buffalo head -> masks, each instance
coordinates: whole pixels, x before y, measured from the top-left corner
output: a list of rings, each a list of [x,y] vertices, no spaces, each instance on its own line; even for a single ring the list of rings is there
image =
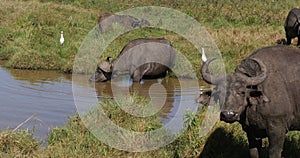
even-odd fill
[[[209,91],[200,92],[200,95],[199,96],[196,100],[197,103],[201,103],[203,105],[209,105],[211,94],[212,91],[209,90]]]
[[[135,21],[132,23],[132,27],[134,28],[139,27],[150,26],[150,22],[149,21],[142,18],[143,19]]]
[[[202,66],[202,77],[205,82],[212,84],[216,86],[212,92],[211,97],[216,101],[218,100],[221,107],[220,120],[230,123],[240,120],[242,115],[246,108],[252,104],[258,104],[263,95],[259,85],[267,78],[266,71],[267,71],[265,65],[259,60],[250,58],[246,59],[236,68],[235,73],[223,75],[214,76],[210,74],[208,67],[209,65],[215,58],[206,61]]]
[[[112,63],[109,61],[110,57],[108,57],[106,61],[104,61],[99,64],[98,65],[96,72],[91,76],[89,80],[93,82],[103,82],[111,79],[112,73]]]

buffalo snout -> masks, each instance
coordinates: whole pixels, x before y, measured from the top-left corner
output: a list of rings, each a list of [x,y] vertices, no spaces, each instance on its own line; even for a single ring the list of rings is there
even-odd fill
[[[89,79],[90,82],[97,82],[99,79],[99,74],[97,74],[97,72],[93,74],[92,74],[90,78]]]
[[[220,116],[221,121],[224,121],[228,123],[232,123],[236,121],[239,121],[239,114],[237,112],[231,111],[221,111]]]

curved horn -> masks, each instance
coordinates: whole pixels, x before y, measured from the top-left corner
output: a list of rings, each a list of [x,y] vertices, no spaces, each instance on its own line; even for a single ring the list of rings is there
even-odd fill
[[[250,85],[257,85],[261,83],[266,79],[267,75],[267,69],[265,65],[261,60],[253,58],[247,60],[252,60],[256,62],[259,66],[261,70],[261,73],[257,76],[253,77],[249,77],[244,74],[238,73],[237,74],[243,81]]]
[[[201,72],[203,80],[208,83],[211,84],[215,85],[218,84],[219,80],[220,82],[223,77],[224,76],[212,76],[209,72],[209,71],[208,67],[210,63],[216,59],[218,58],[212,58],[210,59],[209,59],[205,62],[202,64]]]

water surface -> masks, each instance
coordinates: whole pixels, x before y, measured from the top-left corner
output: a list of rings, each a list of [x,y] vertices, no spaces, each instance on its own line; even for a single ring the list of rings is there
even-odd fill
[[[20,129],[28,129],[34,132],[34,137],[38,139],[45,139],[52,128],[58,126],[62,126],[68,121],[68,117],[73,115],[76,110],[73,99],[71,81],[71,75],[66,75],[52,71],[36,71],[22,70],[6,69],[0,66],[0,129],[13,129],[24,122]],[[32,116],[33,116],[29,121],[25,122],[24,121]]]
[[[76,107],[74,101],[72,90],[72,76],[52,71],[37,71],[23,70],[7,69],[0,66],[0,129],[13,129],[22,124],[19,129],[28,129],[34,132],[34,138],[45,140],[53,127],[60,127],[66,124],[69,117],[73,116],[76,112]],[[157,101],[157,104],[161,104],[161,108],[158,110],[160,119],[166,125],[171,118],[175,119],[179,122],[174,129],[183,126],[183,117],[186,110],[195,111],[197,106],[195,100],[199,93],[199,89],[189,80],[185,80],[179,81],[174,78],[167,78],[156,80],[144,80],[144,84],[134,83],[130,83],[130,85],[122,85],[124,81],[120,82],[90,83],[78,86],[83,92],[87,90],[96,94],[99,102],[105,97],[116,98],[116,91],[123,94],[123,90],[133,93],[133,92]],[[87,77],[82,74],[81,79],[86,81]],[[28,122],[23,122],[32,116],[33,116]],[[93,95],[86,98],[93,98]],[[89,93],[81,95],[87,95]]]

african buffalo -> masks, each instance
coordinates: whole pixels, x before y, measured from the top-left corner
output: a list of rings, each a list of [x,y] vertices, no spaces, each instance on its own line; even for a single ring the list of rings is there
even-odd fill
[[[171,69],[174,66],[176,53],[174,48],[168,40],[161,38],[142,38],[130,41],[122,50],[116,59],[112,61],[109,61],[109,57],[107,60],[100,63],[95,73],[90,77],[90,81],[95,81],[93,82],[101,81],[105,81],[110,80],[112,76],[118,76],[124,74],[129,74],[133,80],[133,81],[137,82],[144,78],[156,78],[165,76],[167,71]]]
[[[294,8],[289,12],[285,22],[284,28],[285,28],[286,35],[287,41],[287,45],[290,45],[291,43],[292,38],[298,37],[298,41],[297,46],[300,46],[300,14],[300,9]]]
[[[204,105],[209,105],[211,95],[212,91],[210,88],[206,87],[200,87],[200,94],[198,98],[197,97],[196,102],[201,104]]]
[[[127,30],[139,27],[148,26],[150,25],[149,21],[148,21],[144,19],[138,19],[132,16],[126,15],[120,15],[109,13],[105,13],[101,15],[100,15],[98,19],[99,27],[99,28],[102,33],[107,31],[108,28],[112,26],[112,25],[116,23],[121,25],[122,26]]]
[[[243,129],[247,134],[249,143],[250,155],[253,158],[259,157],[259,152],[262,147],[262,138],[269,137],[269,158],[280,158],[283,148],[286,133],[290,130],[300,130],[300,50],[284,46],[273,46],[260,49],[256,51],[240,63],[236,68],[234,73],[223,75],[212,75],[209,71],[208,66],[215,59],[210,59],[203,64],[202,69],[202,76],[205,81],[210,84],[216,85],[211,95],[211,99],[218,100],[221,106],[220,119],[228,123],[232,123],[237,121],[241,124]]]

